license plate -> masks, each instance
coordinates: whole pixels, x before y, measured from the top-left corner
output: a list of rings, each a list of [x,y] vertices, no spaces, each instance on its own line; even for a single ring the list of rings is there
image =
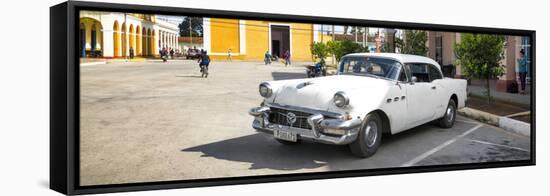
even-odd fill
[[[289,141],[296,142],[297,140],[297,135],[293,133],[285,131],[277,130],[275,131],[274,132],[274,137],[279,139]]]

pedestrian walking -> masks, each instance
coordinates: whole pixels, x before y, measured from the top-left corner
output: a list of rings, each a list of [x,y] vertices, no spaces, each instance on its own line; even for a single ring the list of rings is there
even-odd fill
[[[519,76],[521,89],[520,90],[520,94],[526,94],[525,90],[526,82],[527,71],[528,67],[527,68],[528,63],[526,58],[525,56],[525,52],[522,48],[520,52],[520,57],[517,61]]]
[[[228,55],[227,60],[231,62],[232,60],[232,50],[230,47],[228,50]]]
[[[166,48],[163,47],[160,52],[161,60],[162,58],[163,62],[167,62],[167,52]]]
[[[173,59],[174,59],[174,52],[173,48],[170,48],[170,53],[169,51],[170,55],[170,58]]]
[[[285,64],[285,66],[291,65],[291,61],[290,58],[291,60],[291,55],[289,50],[286,50],[286,51],[283,56],[284,56]]]
[[[130,47],[129,50],[130,59],[133,59],[134,57],[134,51],[133,47]]]
[[[265,54],[264,60],[265,64],[266,65],[271,64],[272,61],[270,52],[269,51],[268,49]]]

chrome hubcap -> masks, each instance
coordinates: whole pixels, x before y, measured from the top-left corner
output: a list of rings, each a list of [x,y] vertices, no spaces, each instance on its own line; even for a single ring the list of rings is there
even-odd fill
[[[446,113],[448,122],[452,122],[454,118],[454,111],[452,106],[449,106],[447,109]]]
[[[371,121],[369,122],[368,122],[366,127],[365,128],[365,138],[366,144],[368,147],[372,147],[374,145],[377,138],[377,126],[376,122],[372,121]]]

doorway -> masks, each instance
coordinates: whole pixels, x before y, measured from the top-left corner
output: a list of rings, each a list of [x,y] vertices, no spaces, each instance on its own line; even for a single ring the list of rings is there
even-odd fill
[[[270,25],[270,29],[271,38],[270,42],[271,44],[271,48],[270,48],[272,56],[282,57],[283,54],[288,50],[290,50],[290,26],[276,25]]]

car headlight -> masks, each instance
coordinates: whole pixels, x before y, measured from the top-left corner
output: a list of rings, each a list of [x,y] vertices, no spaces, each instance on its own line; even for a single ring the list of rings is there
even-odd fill
[[[334,95],[333,101],[336,106],[340,108],[342,108],[348,105],[349,103],[349,99],[347,95],[344,92],[340,91]]]
[[[270,84],[266,82],[262,83],[261,83],[259,87],[259,92],[262,97],[267,98],[271,97],[272,93],[272,88]]]

